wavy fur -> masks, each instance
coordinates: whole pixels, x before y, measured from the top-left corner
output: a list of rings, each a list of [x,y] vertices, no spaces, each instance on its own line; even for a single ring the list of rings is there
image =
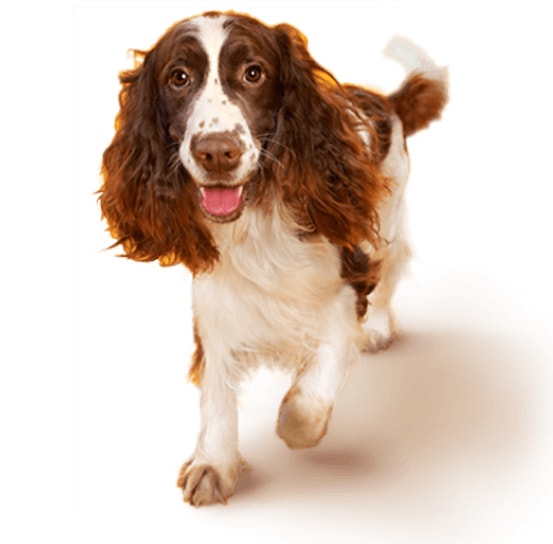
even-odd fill
[[[210,269],[219,256],[210,232],[197,206],[195,185],[177,157],[178,145],[169,133],[169,110],[158,81],[160,66],[167,48],[166,43],[173,40],[171,31],[145,56],[144,61],[133,70],[121,73],[120,110],[116,120],[116,132],[112,142],[103,155],[102,174],[104,182],[100,192],[101,210],[108,224],[110,234],[117,240],[116,245],[122,245],[126,257],[139,261],[158,261],[163,265],[185,264],[194,274]]]
[[[329,72],[316,63],[309,54],[305,37],[290,25],[279,25],[272,30],[281,63],[278,85],[282,92],[274,129],[268,140],[266,155],[273,158],[264,162],[259,173],[259,186],[272,185],[270,192],[279,194],[299,224],[308,232],[322,235],[338,246],[352,249],[362,241],[378,242],[378,226],[377,203],[384,197],[387,181],[369,159],[368,152],[357,134],[363,122],[352,111],[348,116],[349,99],[346,91]],[[170,133],[170,110],[158,81],[161,62],[176,31],[174,27],[144,58],[144,62],[135,69],[121,73],[120,111],[117,118],[115,138],[104,153],[102,172],[104,183],[100,191],[101,208],[111,234],[123,248],[126,257],[140,261],[159,260],[162,265],[184,264],[195,274],[210,269],[219,256],[208,227],[198,210],[194,185],[185,169],[176,159],[178,148]]]
[[[299,31],[288,25],[279,25],[274,29],[282,54],[281,80],[283,99],[277,116],[276,143],[273,153],[279,157],[281,168],[278,174],[284,201],[292,210],[300,223],[323,235],[338,246],[351,249],[365,239],[377,245],[378,241],[378,227],[377,204],[385,194],[386,180],[369,159],[367,148],[359,137],[359,131],[363,124],[352,110],[346,91],[327,70],[314,61],[307,49],[307,40]]]
[[[246,15],[210,13],[175,24],[149,52],[137,54],[143,61],[121,75],[120,110],[113,139],[103,156],[100,206],[110,232],[127,257],[140,261],[158,260],[162,265],[184,264],[193,273],[194,353],[188,378],[200,388],[201,428],[193,458],[183,466],[178,481],[184,500],[196,506],[227,501],[244,467],[238,449],[237,388],[242,376],[262,361],[290,370],[293,382],[280,407],[275,432],[292,448],[313,447],[325,436],[338,392],[361,351],[385,349],[398,332],[390,301],[409,255],[403,223],[404,194],[409,167],[405,138],[439,117],[447,98],[446,72],[435,65],[421,50],[406,41],[396,42],[389,51],[411,70],[398,92],[385,96],[355,85],[342,85],[308,53],[306,37],[289,25],[268,26]]]

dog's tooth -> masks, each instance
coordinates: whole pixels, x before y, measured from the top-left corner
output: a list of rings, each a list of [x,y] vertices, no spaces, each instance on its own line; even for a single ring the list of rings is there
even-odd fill
[[[244,188],[243,184],[241,187],[240,185],[238,192],[238,196],[241,197],[243,193]]]

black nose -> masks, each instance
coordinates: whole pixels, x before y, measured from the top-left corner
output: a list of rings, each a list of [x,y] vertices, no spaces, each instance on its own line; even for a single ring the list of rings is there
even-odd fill
[[[199,164],[207,171],[211,173],[225,173],[234,169],[239,163],[242,153],[242,149],[237,140],[233,137],[227,134],[219,134],[215,133],[201,137],[192,141],[191,148],[192,155]]]

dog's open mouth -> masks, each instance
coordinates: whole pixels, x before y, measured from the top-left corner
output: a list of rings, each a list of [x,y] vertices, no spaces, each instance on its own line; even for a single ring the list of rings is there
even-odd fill
[[[225,222],[232,221],[238,218],[244,208],[245,202],[244,185],[233,187],[225,187],[219,186],[211,187],[203,186],[199,188],[199,201],[202,209],[208,218],[216,222]]]

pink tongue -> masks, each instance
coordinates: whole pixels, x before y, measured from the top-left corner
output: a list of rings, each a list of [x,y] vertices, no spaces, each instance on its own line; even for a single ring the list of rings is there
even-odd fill
[[[230,214],[237,210],[242,202],[241,190],[240,186],[235,188],[203,188],[200,194],[201,196],[201,203],[205,210],[212,215],[217,216],[225,216]]]

